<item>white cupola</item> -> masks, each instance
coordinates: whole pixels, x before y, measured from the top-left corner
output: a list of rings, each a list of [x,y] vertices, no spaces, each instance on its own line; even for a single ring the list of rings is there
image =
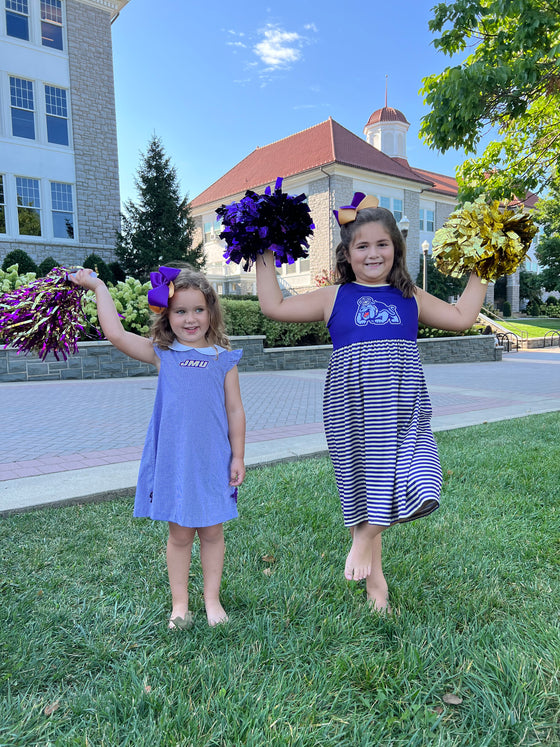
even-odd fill
[[[410,125],[402,112],[386,104],[383,108],[376,110],[370,117],[363,131],[368,143],[390,157],[398,157],[406,159],[406,134]]]

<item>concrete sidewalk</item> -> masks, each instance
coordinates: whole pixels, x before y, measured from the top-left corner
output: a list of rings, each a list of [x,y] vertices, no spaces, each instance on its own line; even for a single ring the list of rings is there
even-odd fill
[[[145,435],[152,409],[157,381],[155,377],[125,379],[0,384],[0,403],[3,416],[3,440],[0,449],[0,516],[37,507],[104,499],[133,492]],[[502,362],[424,366],[433,407],[433,430],[438,431],[560,410],[560,348],[506,353]],[[325,370],[240,373],[242,394],[247,416],[246,465],[251,467],[327,453],[322,423],[322,394]]]

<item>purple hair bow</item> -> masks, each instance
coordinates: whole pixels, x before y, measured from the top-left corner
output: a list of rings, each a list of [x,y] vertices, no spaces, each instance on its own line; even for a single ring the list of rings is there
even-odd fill
[[[148,292],[148,300],[150,309],[156,313],[161,313],[163,309],[168,307],[169,299],[174,295],[174,288],[173,281],[180,273],[179,269],[164,266],[160,266],[159,272],[150,272],[150,280],[153,287]]]
[[[358,212],[365,208],[376,208],[379,204],[379,200],[374,196],[365,194],[361,192],[356,192],[353,197],[351,205],[341,207],[337,210],[332,210],[339,225],[340,226],[355,220]]]

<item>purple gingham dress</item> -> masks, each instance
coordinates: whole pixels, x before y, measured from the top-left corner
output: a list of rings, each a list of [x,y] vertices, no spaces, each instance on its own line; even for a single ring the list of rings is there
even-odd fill
[[[228,485],[231,454],[225,405],[224,383],[227,372],[237,364],[243,354],[241,350],[228,351],[219,347],[193,348],[174,342],[170,350],[155,349],[161,363],[154,407],[146,438],[139,471],[133,516],[173,522],[186,527],[202,527],[214,525],[237,517],[236,489]]]

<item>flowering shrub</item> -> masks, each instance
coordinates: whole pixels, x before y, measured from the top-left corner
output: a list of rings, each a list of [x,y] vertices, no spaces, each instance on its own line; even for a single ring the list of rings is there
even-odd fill
[[[151,286],[149,282],[143,283],[129,276],[125,281],[120,281],[113,286],[109,284],[108,289],[115,304],[117,311],[121,317],[121,321],[125,330],[146,336],[150,328],[150,314],[148,303],[147,293]],[[98,328],[99,324],[94,292],[86,292],[83,306],[86,315],[92,326]]]
[[[0,293],[6,293],[28,284],[36,279],[36,274],[33,272],[26,273],[21,275],[18,274],[18,265],[14,264],[7,268],[7,270],[0,270]]]

